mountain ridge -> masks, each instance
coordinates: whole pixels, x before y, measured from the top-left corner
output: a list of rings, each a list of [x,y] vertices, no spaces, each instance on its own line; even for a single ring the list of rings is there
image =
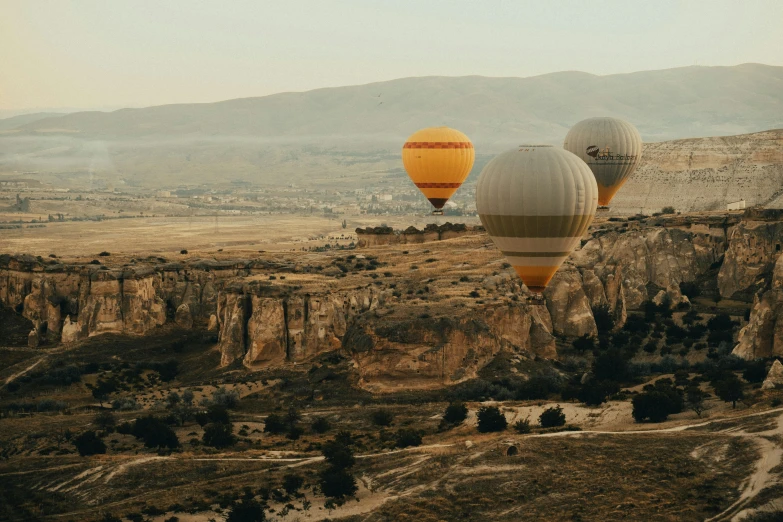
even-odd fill
[[[565,71],[529,77],[440,76],[412,77],[352,86],[334,87],[204,103],[172,104],[107,112],[83,111],[34,121],[14,128],[14,134],[69,133],[92,138],[109,139],[158,136],[318,136],[347,135],[353,128],[356,134],[384,141],[388,138],[403,138],[421,126],[440,124],[456,126],[479,142],[491,147],[537,137],[549,142],[557,142],[572,123],[599,113],[621,117],[635,123],[647,142],[716,134],[707,130],[715,127],[720,135],[734,135],[783,126],[783,67],[750,64],[727,67],[696,66],[600,76],[578,71]],[[512,133],[519,138],[505,138]]]

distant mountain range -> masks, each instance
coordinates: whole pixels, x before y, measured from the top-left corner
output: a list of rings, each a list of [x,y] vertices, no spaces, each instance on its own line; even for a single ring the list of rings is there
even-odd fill
[[[212,178],[249,179],[269,184],[295,176],[346,175],[401,167],[395,155],[406,137],[419,128],[446,124],[464,131],[473,140],[479,154],[491,154],[521,143],[561,143],[569,127],[581,119],[598,115],[616,116],[636,124],[646,142],[694,137],[734,135],[783,127],[783,67],[745,64],[731,67],[691,67],[603,76],[579,72],[564,72],[526,78],[448,77],[424,77],[202,104],[182,104],[102,112],[79,112],[63,115],[25,115],[0,121],[0,175],[24,171],[78,176],[85,173],[117,177],[130,184],[208,182]]]

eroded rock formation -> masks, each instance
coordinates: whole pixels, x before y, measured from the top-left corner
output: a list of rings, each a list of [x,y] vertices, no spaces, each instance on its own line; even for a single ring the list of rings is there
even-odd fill
[[[443,267],[452,283],[422,276],[394,278],[379,269],[335,268],[347,263],[344,253],[325,254],[316,264],[280,256],[248,261],[193,260],[181,263],[146,261],[115,267],[96,265],[71,265],[25,256],[0,256],[0,301],[32,322],[29,343],[71,343],[108,332],[142,336],[165,324],[215,331],[222,365],[240,364],[254,368],[300,363],[328,351],[341,350],[353,359],[363,387],[380,392],[401,386],[425,388],[455,383],[470,378],[502,350],[528,357],[557,358],[555,338],[597,334],[593,309],[606,306],[618,326],[623,324],[629,310],[638,309],[647,299],[668,300],[673,307],[687,302],[678,285],[708,276],[723,296],[754,303],[748,324],[742,329],[734,353],[747,358],[783,355],[783,268],[777,245],[783,232],[783,214],[749,211],[744,219],[737,214],[675,215],[636,220],[600,220],[548,286],[545,307],[529,304],[519,281],[482,236],[458,239],[490,256],[491,268],[462,262]],[[436,260],[446,257],[450,246],[442,241],[428,246]],[[375,263],[411,262],[391,249],[386,260],[374,256]],[[461,270],[472,271],[470,277],[460,278]]]

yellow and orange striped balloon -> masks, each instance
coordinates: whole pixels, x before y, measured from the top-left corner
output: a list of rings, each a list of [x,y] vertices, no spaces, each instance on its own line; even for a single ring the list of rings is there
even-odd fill
[[[411,179],[437,210],[441,209],[466,179],[472,168],[475,157],[473,145],[467,136],[461,132],[447,127],[433,127],[420,130],[411,135],[403,146],[402,153],[403,164]]]

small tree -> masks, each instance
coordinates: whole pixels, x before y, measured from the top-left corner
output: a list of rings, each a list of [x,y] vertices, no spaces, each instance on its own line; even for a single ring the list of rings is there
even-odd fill
[[[654,390],[641,393],[633,397],[632,402],[633,409],[632,414],[634,418],[638,423],[648,419],[652,422],[661,422],[667,419],[671,411],[670,398],[663,392]]]
[[[355,478],[347,470],[330,467],[321,473],[320,477],[321,481],[321,489],[325,496],[335,499],[341,500],[354,495],[358,489]]]
[[[232,506],[226,519],[226,522],[264,522],[266,519],[264,510],[260,503],[252,499],[244,499],[241,503],[237,503]]]
[[[358,491],[355,479],[348,470],[352,467],[355,461],[353,450],[351,446],[351,437],[349,433],[341,431],[333,440],[326,443],[322,446],[322,451],[328,466],[320,475],[320,487],[325,496],[341,501],[346,497],[354,495]]]
[[[217,448],[223,448],[231,446],[237,441],[233,434],[233,428],[232,424],[214,423],[206,425],[202,439],[205,445]]]
[[[381,426],[390,426],[393,421],[393,414],[387,410],[381,409],[373,412],[372,417],[372,421],[374,425]]]
[[[666,206],[662,208],[661,213],[662,214],[674,214],[675,212],[675,208],[672,206]]]
[[[106,454],[106,444],[98,437],[94,431],[90,430],[83,433],[76,438],[73,442],[77,450],[81,456],[88,456],[98,454]]]
[[[719,398],[725,402],[732,402],[732,407],[736,409],[736,402],[744,398],[743,384],[734,374],[730,374],[731,376],[717,383],[714,388]]]
[[[136,420],[131,428],[131,432],[135,437],[144,441],[145,446],[149,448],[162,447],[173,449],[179,447],[179,441],[174,431],[164,422],[160,419],[151,415],[147,415]]]
[[[185,389],[182,395],[182,400],[183,404],[187,407],[189,407],[193,405],[194,395],[193,391],[189,389]]]
[[[595,358],[592,368],[595,378],[601,381],[605,380],[614,381],[622,381],[627,377],[628,367],[627,361],[623,355],[619,350],[614,349],[601,354]]]
[[[273,414],[268,415],[265,421],[264,432],[272,434],[278,434],[282,433],[286,431],[286,424],[284,420],[280,415],[272,413]]]
[[[498,407],[492,406],[486,406],[479,409],[477,415],[478,423],[477,427],[478,431],[483,433],[490,432],[497,432],[505,430],[507,427],[507,421],[505,417],[500,411]]]
[[[283,482],[283,489],[290,495],[296,495],[303,484],[304,480],[301,476],[294,474],[285,474]]]
[[[331,425],[327,419],[323,417],[316,417],[313,421],[311,425],[311,429],[314,433],[321,434],[325,433],[331,429]]]
[[[93,422],[98,428],[105,431],[112,430],[116,425],[116,418],[114,414],[110,411],[104,410],[97,414],[94,419]]]
[[[583,385],[582,385],[577,394],[578,400],[589,406],[597,406],[605,402],[610,394],[615,392],[620,388],[617,384],[610,381],[597,381],[596,379],[592,379]]]
[[[560,405],[548,408],[540,415],[539,420],[540,425],[544,428],[557,427],[565,425],[566,421],[566,417]]]
[[[704,407],[704,401],[708,395],[697,386],[691,386],[686,389],[686,403],[687,407],[695,412],[700,417],[705,408]]]
[[[743,372],[743,378],[750,383],[756,383],[763,382],[766,377],[767,372],[766,365],[763,359],[758,359],[749,363]]]
[[[452,403],[448,405],[444,413],[443,418],[444,422],[453,425],[461,424],[467,418],[468,412],[468,407],[463,403],[460,402],[456,403]]]
[[[531,427],[529,419],[522,419],[514,423],[513,427],[516,432],[520,434],[527,434],[531,432]]]
[[[415,446],[420,446],[422,442],[422,438],[420,434],[415,430],[409,429],[401,429],[397,432],[395,445],[399,448],[403,448]]]
[[[591,336],[586,334],[578,338],[573,341],[572,345],[575,350],[579,352],[584,352],[593,351],[595,348],[595,339]]]

